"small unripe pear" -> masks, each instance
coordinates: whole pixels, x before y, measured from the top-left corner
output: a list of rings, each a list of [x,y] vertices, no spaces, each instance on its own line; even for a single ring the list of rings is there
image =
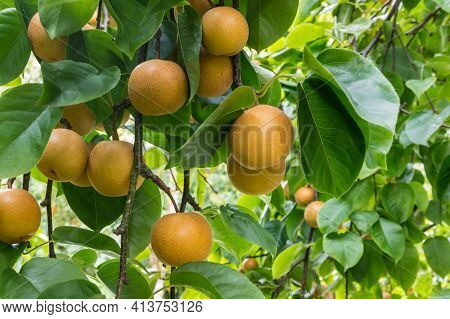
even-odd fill
[[[257,260],[253,258],[248,258],[243,261],[242,267],[245,273],[246,272],[259,268],[259,264]]]
[[[301,187],[296,191],[295,196],[295,200],[297,204],[303,207],[305,207],[309,204],[315,200],[315,191],[312,187],[306,186],[302,187]]]
[[[319,201],[314,201],[307,206],[304,213],[304,218],[308,225],[312,227],[312,228],[316,228],[318,227],[317,218],[320,211],[320,210],[324,204],[323,202]]]

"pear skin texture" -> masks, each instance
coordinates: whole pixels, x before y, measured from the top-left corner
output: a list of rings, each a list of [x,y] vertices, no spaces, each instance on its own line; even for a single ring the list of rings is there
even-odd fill
[[[72,184],[79,187],[91,187],[91,186],[87,173],[87,164],[84,172],[77,180],[71,181]],[[89,156],[94,146],[94,144],[84,142],[88,151]]]
[[[91,132],[95,128],[96,120],[96,116],[86,104],[82,103],[77,105],[65,106],[63,110],[62,118],[66,119],[70,123],[71,129],[77,133],[82,136],[87,134]],[[58,124],[56,128],[62,128],[62,124]]]
[[[295,196],[295,200],[297,204],[303,207],[305,207],[309,204],[315,200],[315,192],[313,188],[308,186],[303,186],[305,187],[301,187],[296,191]]]
[[[39,205],[32,195],[28,192],[22,189],[13,189],[9,190],[0,191],[0,241],[9,244],[19,243],[28,241],[33,236],[40,226],[41,218],[41,214]]]
[[[246,272],[259,268],[259,264],[257,260],[253,258],[248,258],[244,260],[242,266],[243,271]]]
[[[206,12],[202,18],[202,42],[203,46],[210,54],[218,56],[232,56],[238,54],[244,47],[248,41],[249,31],[248,23],[243,15],[237,10],[233,8],[224,6],[225,7],[216,7]]]
[[[268,168],[259,170],[250,170],[241,165],[230,156],[227,163],[227,170],[229,179],[234,187],[242,193],[250,195],[262,195],[271,192],[281,184],[285,174],[285,167],[284,163],[278,166]]]
[[[40,18],[37,12],[30,21],[27,32],[28,33],[28,37],[31,43],[34,53],[41,59],[48,62],[53,62],[60,61],[65,59],[65,54],[67,38],[65,37],[51,39],[47,33],[45,29],[41,23]]]
[[[174,113],[180,109],[184,104],[188,95],[188,85],[187,78],[182,68],[177,63],[157,59],[153,59],[140,64],[132,71],[128,85],[128,91],[130,99],[135,109],[144,115],[150,115],[154,116]]]
[[[224,56],[215,56],[208,54],[201,54],[200,59],[200,80],[197,95],[201,97],[208,98],[219,97],[225,94],[231,87],[233,79],[233,72],[231,58]]]
[[[88,164],[87,171],[88,177],[92,187],[99,193],[108,197],[115,197],[126,196],[128,193],[134,160],[133,145],[124,141],[103,141],[95,145],[90,154]],[[137,189],[142,185],[144,178],[138,175],[137,185]]]
[[[207,11],[211,9],[211,5],[209,4],[208,0],[188,0],[188,1],[195,10],[201,15],[205,14]]]
[[[232,156],[239,163],[246,168],[255,170],[282,165],[289,153],[292,147],[294,139],[294,129],[290,119],[280,109],[267,105],[258,105],[246,111],[233,123],[229,136],[229,144]]]
[[[307,206],[304,213],[304,218],[308,225],[312,227],[312,228],[316,228],[318,227],[317,220],[318,215],[320,210],[324,204],[323,202],[319,201],[314,201]]]
[[[52,131],[49,141],[39,162],[36,167],[47,177],[55,181],[68,182],[79,179],[84,172],[86,168],[88,157],[88,151],[84,141],[79,134],[67,129],[58,128]]]
[[[212,232],[208,223],[204,217],[197,213],[191,212],[179,213],[166,215],[159,219],[152,228],[151,237],[151,243],[153,251],[159,260],[166,265],[179,266],[189,262],[203,261],[208,257],[212,244]]]

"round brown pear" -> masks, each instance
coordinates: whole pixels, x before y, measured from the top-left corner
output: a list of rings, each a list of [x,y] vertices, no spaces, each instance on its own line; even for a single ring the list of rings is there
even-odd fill
[[[309,204],[315,200],[316,194],[315,196],[315,191],[312,187],[306,186],[302,187],[301,187],[296,191],[295,196],[295,200],[298,205],[305,207]]]
[[[220,56],[230,56],[238,54],[243,49],[247,42],[249,34],[249,28],[245,17],[237,10],[230,7],[224,6],[222,7],[216,7],[206,12],[202,18],[202,42],[203,46],[210,54]]]
[[[122,120],[120,126],[124,126],[128,121],[130,117],[130,113],[126,110],[125,109],[123,115]],[[103,123],[104,122],[100,122],[96,125],[95,129],[101,131],[105,131],[105,129]]]
[[[209,98],[218,97],[224,95],[231,87],[233,79],[233,72],[231,59],[226,56],[214,56],[203,52],[200,57],[200,80],[197,95],[202,97]]]
[[[188,1],[195,10],[201,15],[205,14],[207,11],[211,9],[211,6],[208,0],[188,0]]]
[[[32,18],[28,26],[28,37],[31,43],[34,53],[41,59],[48,62],[54,62],[66,59],[65,58],[66,43],[67,39],[66,37],[51,39],[42,24],[40,20],[39,13],[36,13]]]
[[[14,244],[28,241],[33,236],[40,226],[41,216],[39,204],[30,193],[22,189],[13,189],[9,190],[0,191],[0,241],[9,244]]]
[[[85,171],[88,158],[88,151],[84,141],[79,134],[73,131],[66,129],[59,128],[52,131],[49,141],[39,162],[36,167],[48,178],[55,181],[67,182],[77,180]]]
[[[86,168],[83,174],[77,179],[73,181],[71,181],[72,184],[79,187],[91,187],[91,184],[88,177],[87,172],[87,166],[86,164]],[[95,145],[90,143],[85,143],[89,156],[92,150]]]
[[[208,257],[212,244],[212,232],[210,226],[203,216],[193,211],[188,213],[178,213],[166,215],[159,219],[152,228],[151,237],[151,245],[154,252],[157,257],[162,263],[172,266],[179,266],[189,262],[195,262],[204,260]]]
[[[308,225],[314,228],[318,228],[317,219],[320,210],[324,204],[323,202],[319,201],[312,201],[306,208],[304,214],[304,218]]]
[[[259,264],[257,260],[253,258],[248,258],[244,260],[242,266],[244,272],[249,272],[247,271],[253,270],[259,268]]]
[[[233,186],[242,193],[250,195],[262,195],[271,192],[281,184],[285,174],[285,167],[284,163],[277,166],[259,170],[250,170],[241,165],[230,156],[227,163],[227,168],[228,176]]]
[[[87,172],[91,186],[99,193],[105,196],[114,197],[126,196],[128,193],[134,161],[133,145],[124,141],[103,141],[95,145],[90,154],[88,163]],[[142,176],[138,176],[137,183],[137,189],[141,186],[144,180]]]
[[[153,59],[140,64],[132,71],[128,85],[128,91],[131,102],[137,111],[145,115],[161,115],[174,113],[180,109],[186,101],[188,94],[188,84],[186,76],[182,68],[177,64],[171,61],[166,61],[157,59]]]
[[[64,106],[63,111],[62,118],[67,120],[72,128],[70,129],[81,135],[85,135],[91,132],[95,128],[96,118],[95,114],[91,110],[86,104],[83,103],[75,105],[69,106]],[[63,126],[59,123],[56,128],[60,128]]]
[[[290,119],[280,109],[267,105],[257,105],[243,113],[233,124],[229,136],[229,145],[233,158],[243,166],[253,170],[262,169],[270,167],[279,166],[284,162],[292,147],[294,138],[294,129]]]

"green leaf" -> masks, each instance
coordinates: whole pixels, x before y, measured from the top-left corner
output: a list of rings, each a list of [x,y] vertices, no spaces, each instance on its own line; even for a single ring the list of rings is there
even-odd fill
[[[31,51],[31,47],[26,34],[22,26],[22,23],[19,15],[15,9],[11,8],[0,11],[0,71],[0,85],[10,82],[20,75],[24,69],[30,56]]]
[[[149,299],[152,295],[152,288],[149,282],[143,273],[139,269],[137,266],[127,263],[127,267],[126,274],[127,272],[128,285],[123,286],[123,292],[122,299]],[[119,276],[119,259],[113,259],[101,264],[98,268],[98,272],[97,274],[100,279],[111,291],[115,293]]]
[[[436,190],[439,200],[445,203],[446,202],[450,202],[450,155],[445,158],[445,159],[442,164],[437,177],[436,186]]]
[[[38,295],[37,299],[100,299],[105,297],[101,293],[100,289],[93,283],[87,280],[73,280],[62,283],[56,284],[48,288],[42,292]]]
[[[356,182],[348,193],[343,196],[343,199],[351,204],[352,210],[368,210],[373,208],[374,202],[374,183],[373,178],[367,178]]]
[[[370,18],[366,17],[359,17],[351,22],[350,24],[339,27],[339,31],[344,32],[342,33],[353,34],[357,38],[363,33],[371,27],[371,22]]]
[[[223,220],[236,234],[253,243],[265,249],[270,252],[272,256],[276,256],[277,250],[277,245],[276,241],[272,235],[260,225],[258,223],[254,218],[242,211],[239,207],[231,205],[221,206],[220,210]]]
[[[417,251],[413,244],[408,242],[405,247],[404,253],[402,257],[399,261],[395,263],[389,258],[385,258],[385,263],[389,274],[400,284],[402,288],[406,291],[413,285],[416,279],[417,273],[419,269],[419,256]]]
[[[241,86],[232,92],[207,119],[206,121],[201,124],[187,141],[176,151],[172,154],[166,168],[171,168],[179,165],[185,170],[197,167],[201,167],[210,161],[225,139],[229,126],[238,116],[242,114],[243,110],[252,106],[255,104],[255,96],[251,88],[245,86]]]
[[[42,24],[51,38],[54,38],[68,35],[77,31],[87,24],[93,15],[98,5],[98,0],[39,0],[39,14]]]
[[[293,28],[292,31],[288,34],[287,38],[287,44],[289,48],[302,50],[307,43],[315,40],[325,35],[325,30],[322,26],[309,23],[302,23]]]
[[[236,260],[241,261],[242,257],[249,251],[252,246],[252,244],[236,234],[227,223],[225,223],[222,217],[219,212],[215,209],[207,209],[201,212],[206,218],[208,222],[212,229],[214,242],[215,242],[221,247],[234,256]]]
[[[381,201],[385,209],[384,214],[390,219],[398,223],[402,223],[406,221],[412,214],[415,202],[415,193],[413,188],[409,184],[403,183],[398,183],[394,184],[386,184],[381,191]]]
[[[190,6],[184,6],[178,17],[178,45],[177,56],[186,71],[189,80],[190,94],[190,101],[195,95],[199,86],[200,74],[200,69],[199,60],[202,37],[202,27],[200,14]]]
[[[54,285],[63,283],[74,280],[87,280],[87,277],[79,267],[69,262],[62,260],[50,258],[37,257],[32,259],[23,265],[20,271],[20,274],[30,281],[39,292],[41,292]]]
[[[423,185],[418,182],[412,181],[409,185],[413,188],[415,195],[415,203],[418,208],[423,212],[426,212],[427,208],[428,208],[429,202],[428,194]]]
[[[447,238],[440,236],[435,237],[427,239],[423,245],[423,249],[428,263],[435,273],[436,273],[443,278],[450,273],[450,244]]]
[[[11,269],[6,269],[0,273],[0,299],[36,299],[39,293],[38,289],[26,278],[20,274]]]
[[[189,104],[182,106],[176,113],[157,116],[143,116],[143,125],[150,130],[154,131],[158,131],[165,134],[173,136],[178,136],[186,139],[190,136],[191,124],[190,126],[191,114],[191,108]]]
[[[54,229],[53,235],[53,239],[57,241],[57,242],[76,245],[93,248],[97,250],[108,251],[118,254],[120,254],[120,248],[116,241],[112,238],[106,235],[99,233],[94,232],[89,230],[80,228],[68,226],[62,226]]]
[[[255,66],[251,63],[250,58],[246,55],[245,51],[240,52],[241,70],[241,76],[243,84],[248,86],[253,87],[258,90],[261,89],[261,85],[260,80],[256,71],[255,70]]]
[[[42,105],[38,105],[37,101],[42,92],[42,85],[38,84],[26,84],[11,89],[0,96],[0,137],[0,174],[0,178],[5,178],[14,177],[25,173],[31,170],[39,161],[53,129],[61,118],[62,109],[55,109]]]
[[[119,68],[115,66],[110,67],[100,71],[91,65],[84,63],[66,60],[64,61],[49,63],[43,62],[41,65],[44,82],[44,91],[39,102],[46,105],[54,107],[70,105],[82,103],[99,97],[112,90],[119,82],[121,73]]]
[[[0,243],[0,274],[4,269],[8,268],[12,268],[19,258],[25,249],[27,244],[23,243],[18,245],[11,245],[1,242]]]
[[[364,251],[363,255],[358,263],[354,267],[350,269],[350,273],[353,278],[362,285],[366,288],[370,288],[376,284],[377,284],[380,278],[385,272],[385,266],[383,260],[383,255],[374,244],[370,241],[363,241],[364,247]]]
[[[205,262],[197,262],[195,263],[189,263],[176,268],[172,273],[170,277],[170,283],[173,285],[186,286],[191,287],[202,292],[215,299],[264,299],[264,295],[254,284],[249,281],[246,276],[226,266],[220,264]]]
[[[94,265],[97,260],[97,253],[95,250],[89,249],[82,249],[78,251],[77,251],[70,259],[69,261],[80,267],[85,267],[94,266]]]
[[[168,20],[163,20],[160,27],[161,32],[161,36],[159,40],[160,50],[159,55],[160,53],[160,59],[165,60],[170,60],[173,56],[177,43],[177,25],[174,21]],[[156,37],[154,37],[150,40],[147,52],[147,60],[153,59],[157,57],[156,50]]]
[[[70,183],[62,183],[63,190],[70,207],[81,221],[87,226],[97,232],[100,232],[105,226],[109,225],[119,218],[119,217],[123,212],[123,208],[125,204],[125,197],[117,197],[113,198],[104,196],[100,194],[90,187],[78,187]]]
[[[448,13],[450,12],[450,2],[447,0],[432,0],[436,3],[445,11]]]
[[[38,0],[14,0],[15,6],[17,10],[23,21],[24,30],[26,30],[28,26],[31,19],[38,10]]]
[[[336,233],[328,234],[324,239],[323,244],[323,248],[326,253],[337,261],[344,267],[344,271],[356,265],[362,257],[364,249],[363,243],[361,238],[352,232],[348,232],[340,235]]]
[[[410,80],[406,81],[405,85],[415,94],[417,98],[420,98],[422,94],[429,90],[434,84],[436,82],[436,78],[435,77],[431,77],[423,80]]]
[[[151,230],[154,224],[161,216],[162,205],[160,191],[156,184],[149,180],[146,180],[138,190],[136,193],[132,211],[129,222],[129,236],[128,240],[129,244],[129,257],[133,258],[148,247],[150,243],[150,236]]]
[[[116,41],[117,46],[132,60],[137,49],[146,42],[152,38],[157,31],[163,18],[165,7],[160,4],[165,2],[147,1],[110,0],[106,1],[106,3],[108,10],[116,21],[118,26]],[[164,9],[159,9],[159,7],[164,7]]]
[[[306,177],[310,183],[320,192],[324,192],[339,197],[348,191],[357,178],[364,162],[365,150],[364,135],[342,105],[337,103],[338,99],[329,86],[320,80],[315,78],[306,79],[299,87],[299,106],[298,117],[302,154],[301,158]]]
[[[325,235],[333,232],[337,232],[340,226],[345,219],[349,216],[352,211],[352,208],[349,202],[343,200],[337,199],[332,199],[325,202],[324,206],[320,210],[317,220],[320,231]]]
[[[380,217],[379,216],[375,211],[354,211],[350,216],[351,221],[354,223],[358,230],[359,230],[363,232],[368,233],[373,225],[378,221]]]
[[[299,0],[285,0],[281,2],[277,0],[253,0],[248,2],[247,13],[247,17],[246,18],[249,25],[249,33],[248,46],[258,51],[260,51],[274,43],[287,32],[293,21],[297,12]]]
[[[278,279],[287,274],[291,268],[293,263],[305,252],[306,248],[305,243],[297,243],[287,248],[280,253],[275,259],[272,265],[272,275],[273,279]]]
[[[441,113],[437,114],[433,114],[432,110],[422,111],[417,112],[412,115],[405,124],[405,128],[404,132],[412,143],[421,145],[428,146],[428,140],[445,122],[450,115],[450,107],[446,107]]]
[[[401,226],[384,218],[380,218],[379,221],[374,224],[370,232],[371,235],[374,241],[380,249],[391,257],[396,261],[400,260],[403,255],[405,248],[405,237]]]

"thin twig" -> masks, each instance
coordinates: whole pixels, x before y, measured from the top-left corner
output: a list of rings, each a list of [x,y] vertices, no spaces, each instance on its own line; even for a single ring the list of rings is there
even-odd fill
[[[304,261],[304,257],[293,264],[287,274],[280,278],[279,282],[275,288],[271,295],[271,299],[275,299],[279,294],[280,293],[282,288],[287,280],[291,274],[295,269],[298,266]]]
[[[202,178],[205,182],[211,189],[215,194],[218,194],[218,192],[208,180],[206,176],[204,176],[199,170],[197,171],[198,173]]]
[[[100,29],[101,27],[102,10],[103,5],[103,1],[101,0],[99,0],[98,8],[97,11],[96,28],[96,29]]]
[[[436,224],[433,223],[433,224],[427,226],[422,229],[422,232],[425,232],[431,229],[436,226],[438,225]]]
[[[36,246],[29,250],[23,252],[23,255],[25,255],[29,254],[34,251],[41,247],[50,243],[52,241],[48,241],[46,242],[45,242],[37,246]]]
[[[161,37],[162,33],[160,27],[156,33],[155,38],[155,57],[156,59],[160,59],[161,55],[161,44],[160,46],[161,41]]]
[[[180,212],[184,212],[186,208],[187,200],[188,196],[190,193],[190,170],[185,170],[184,172],[184,176],[183,193],[181,202],[180,207]]]
[[[54,243],[52,240],[53,229],[52,210],[52,196],[53,180],[48,179],[47,184],[46,193],[44,201],[39,204],[43,207],[46,207],[47,215],[47,224],[49,243],[49,257],[52,258],[56,258],[55,248]]]
[[[310,253],[311,249],[311,245],[309,245],[306,250],[305,255],[305,257],[303,261],[303,274],[301,282],[301,298],[303,299],[305,298],[307,282],[308,273],[309,261]],[[308,242],[306,243],[310,244],[312,242],[314,235],[314,228],[311,228],[309,232],[308,238]]]
[[[172,169],[169,169],[169,171],[173,180],[177,191],[182,192],[182,191],[179,186],[178,184],[175,176]]]
[[[24,174],[23,177],[23,186],[22,184],[23,189],[28,191],[29,190],[31,174],[29,171],[28,173]]]
[[[405,32],[405,35],[410,35],[412,36],[408,41],[406,46],[408,47],[412,42],[416,34],[433,18],[434,18],[440,9],[440,7],[437,7],[436,9],[431,12],[419,23],[412,28],[410,29]]]

